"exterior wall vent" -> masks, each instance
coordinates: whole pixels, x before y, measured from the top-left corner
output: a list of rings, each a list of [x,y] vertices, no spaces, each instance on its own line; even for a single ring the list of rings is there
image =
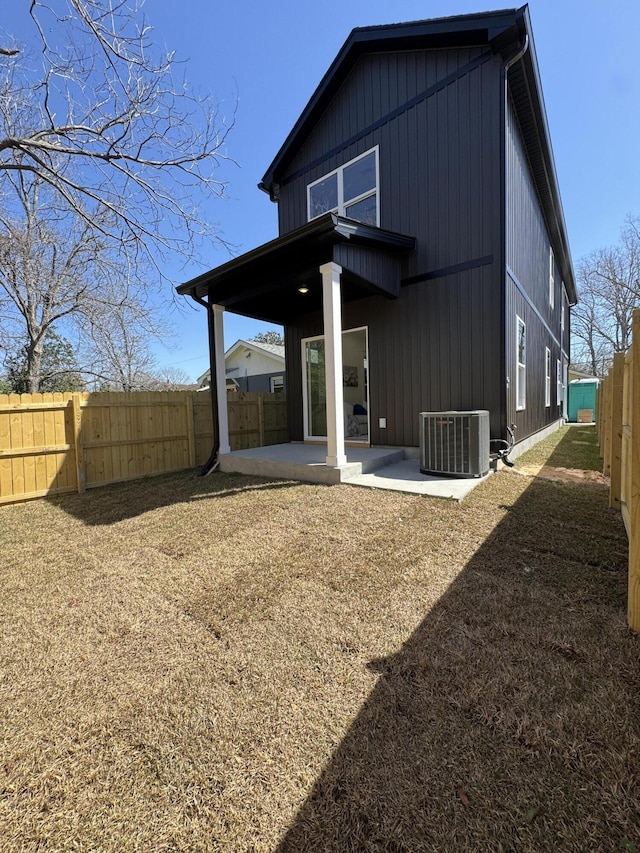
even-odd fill
[[[490,439],[489,410],[476,410],[466,412],[452,411],[429,413],[420,413],[420,472],[427,474],[437,474],[463,478],[481,477],[488,473],[490,461]]]

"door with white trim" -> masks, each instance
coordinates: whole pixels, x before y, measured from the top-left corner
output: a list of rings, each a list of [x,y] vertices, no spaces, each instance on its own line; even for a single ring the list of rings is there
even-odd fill
[[[343,412],[345,441],[369,443],[369,418],[368,331],[367,326],[342,332],[343,383]],[[327,440],[327,430],[325,368],[325,336],[302,339],[304,440]]]

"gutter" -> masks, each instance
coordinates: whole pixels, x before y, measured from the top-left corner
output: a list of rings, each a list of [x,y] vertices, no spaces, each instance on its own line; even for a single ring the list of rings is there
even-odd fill
[[[509,361],[508,356],[508,342],[506,326],[507,249],[507,212],[506,208],[507,178],[506,152],[507,148],[507,120],[508,96],[507,77],[509,69],[524,56],[529,46],[529,37],[525,30],[523,42],[512,56],[504,60],[501,71],[502,98],[500,107],[502,132],[501,143],[501,173],[500,177],[501,221],[501,230],[500,271],[502,286],[502,292],[500,305],[503,358],[501,369],[501,396],[502,400],[501,429],[504,434],[507,429],[507,383],[511,384],[511,376],[507,374]]]
[[[211,454],[199,471],[197,476],[203,477],[219,469],[219,463],[218,457],[220,446],[219,412],[216,376],[216,361],[213,314],[211,304],[200,297],[193,291],[189,293],[193,300],[204,307],[207,312],[210,369],[210,386],[212,410],[212,419],[214,440]]]

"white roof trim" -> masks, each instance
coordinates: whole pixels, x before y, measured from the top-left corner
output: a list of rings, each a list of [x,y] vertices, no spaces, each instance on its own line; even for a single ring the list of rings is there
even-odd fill
[[[245,348],[264,356],[265,355],[271,357],[283,365],[285,364],[284,349],[284,345],[282,348],[282,354],[271,349],[276,345],[265,345],[258,342],[249,341],[242,339],[238,339],[225,353],[225,360],[241,348]]]

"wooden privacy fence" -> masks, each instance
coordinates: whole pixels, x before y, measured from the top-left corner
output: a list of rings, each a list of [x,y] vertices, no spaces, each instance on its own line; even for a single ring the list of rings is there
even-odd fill
[[[632,345],[626,353],[617,353],[614,357],[614,363],[606,378],[600,383],[597,393],[597,432],[604,473],[609,479],[609,505],[621,511],[629,541],[628,608],[628,624],[635,631],[640,631],[640,309],[633,312]]]
[[[196,467],[204,463],[210,455],[213,444],[211,397],[208,392],[99,393],[0,395],[0,504],[70,492],[83,492],[86,488]],[[235,450],[288,441],[286,399],[283,394],[246,394],[233,394],[228,400],[231,449]]]

